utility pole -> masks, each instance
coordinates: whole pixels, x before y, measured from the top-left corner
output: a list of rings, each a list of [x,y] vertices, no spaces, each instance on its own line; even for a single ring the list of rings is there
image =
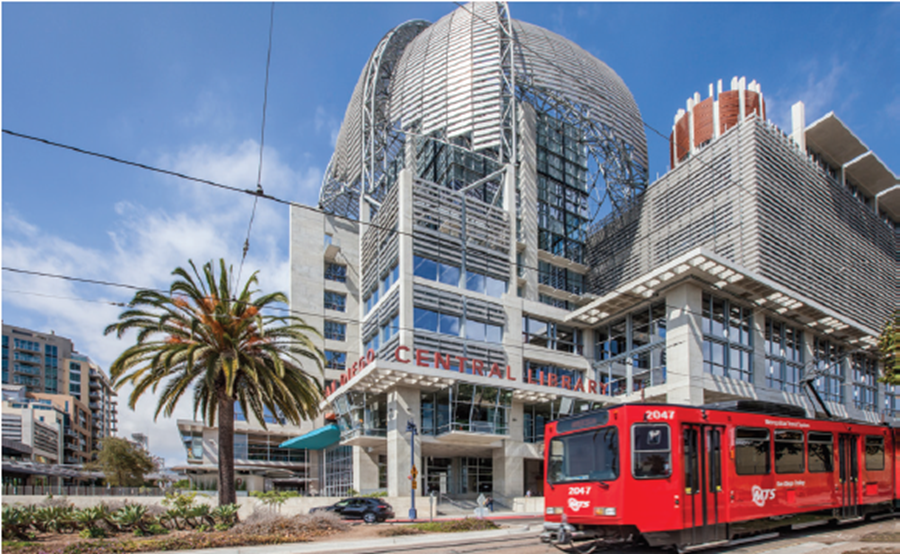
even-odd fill
[[[416,425],[412,420],[408,421],[406,430],[410,433],[410,444],[411,466],[410,476],[411,486],[410,492],[411,496],[411,506],[409,512],[409,520],[417,520],[417,512],[415,506],[415,496],[417,485],[417,469],[415,463],[415,438],[417,430]]]

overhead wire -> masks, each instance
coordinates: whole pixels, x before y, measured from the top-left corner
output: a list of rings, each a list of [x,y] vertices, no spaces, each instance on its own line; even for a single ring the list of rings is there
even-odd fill
[[[263,99],[258,170],[256,189],[257,195],[254,196],[253,205],[247,231],[246,237],[243,245],[241,261],[237,277],[236,288],[241,280],[242,271],[250,246],[250,237],[259,198],[259,194],[265,194],[261,184],[261,180],[263,168],[263,160],[265,137],[268,92],[274,22],[274,16],[275,2],[273,1],[270,8],[270,22],[268,38],[268,44],[265,71],[264,97]]]

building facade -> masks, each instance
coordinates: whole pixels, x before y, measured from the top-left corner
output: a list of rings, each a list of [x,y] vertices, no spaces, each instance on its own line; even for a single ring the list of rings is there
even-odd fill
[[[3,345],[3,384],[21,387],[27,401],[51,405],[64,415],[64,426],[61,437],[64,450],[57,463],[64,464],[82,464],[95,458],[102,438],[114,435],[117,428],[117,396],[106,373],[88,357],[77,352],[71,340],[51,333],[47,334],[4,324],[2,333]]]
[[[738,78],[703,101],[697,94],[677,116],[671,139],[671,171],[648,186],[646,142],[640,112],[626,85],[610,68],[564,37],[511,18],[506,4],[479,3],[463,6],[435,23],[412,20],[389,31],[375,47],[352,94],[321,189],[318,211],[295,205],[291,212],[291,310],[322,333],[328,417],[299,427],[247,424],[236,431],[250,443],[296,447],[303,460],[282,468],[304,492],[332,495],[383,490],[390,496],[408,495],[411,481],[420,493],[471,499],[487,491],[502,505],[519,496],[542,494],[544,424],[550,420],[621,402],[657,401],[695,405],[744,397],[804,406],[811,415],[822,410],[803,389],[808,378],[831,413],[865,421],[893,418],[899,405],[895,391],[876,382],[880,369],[874,345],[883,321],[897,305],[897,224],[900,208],[896,177],[833,113],[808,126],[798,105],[789,135],[768,122],[761,86]],[[187,421],[178,423],[194,468],[214,480],[215,429]],[[255,474],[256,488],[276,486],[258,446],[256,460],[236,459],[238,470]]]

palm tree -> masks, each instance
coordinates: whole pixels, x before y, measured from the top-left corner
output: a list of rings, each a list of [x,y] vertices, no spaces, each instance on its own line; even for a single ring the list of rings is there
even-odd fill
[[[303,361],[311,361],[322,374],[324,355],[308,336],[318,332],[293,315],[264,315],[262,310],[287,301],[285,294],[275,293],[254,297],[257,273],[251,276],[235,299],[230,286],[233,269],[220,260],[218,277],[212,262],[205,264],[201,274],[190,260],[191,273],[180,267],[171,273],[176,277],[167,294],[151,290],[138,291],[117,322],[107,327],[104,334],[116,333],[120,339],[129,329],[137,331],[136,343],[127,349],[113,362],[110,371],[116,389],[129,382],[135,387],[129,398],[129,407],[133,410],[139,398],[150,388],[153,392],[164,383],[154,415],[154,421],[162,411],[169,418],[183,395],[192,388],[194,418],[199,411],[208,425],[218,427],[218,488],[220,506],[236,501],[234,477],[234,406],[237,401],[245,414],[253,413],[265,428],[264,409],[295,424],[317,415],[322,397],[320,383],[303,370]]]

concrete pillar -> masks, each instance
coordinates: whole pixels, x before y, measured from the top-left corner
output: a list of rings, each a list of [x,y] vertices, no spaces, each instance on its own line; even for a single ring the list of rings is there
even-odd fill
[[[408,169],[403,169],[399,174],[397,183],[398,191],[398,250],[400,279],[399,292],[399,344],[412,348],[413,344],[414,313],[413,308],[413,281],[414,271],[413,248],[413,221],[412,217],[413,205],[413,173]]]
[[[492,467],[493,495],[509,498],[520,496],[524,496],[524,458],[518,447],[523,446],[522,441],[502,440],[503,446],[493,450]]]
[[[352,451],[353,459],[353,488],[364,494],[372,492],[379,488],[377,454],[368,452],[365,447],[358,446],[354,446]]]
[[[792,125],[792,131],[790,137],[798,146],[799,150],[805,155],[806,151],[805,136],[805,106],[803,102],[797,102],[791,107]]]
[[[307,494],[314,495],[321,495],[324,487],[324,474],[321,463],[323,452],[322,450],[307,450],[307,460],[308,464],[306,477],[310,480],[307,486]],[[262,490],[261,484],[258,490]]]
[[[667,395],[667,402],[672,403],[698,405],[703,403],[703,380],[702,323],[702,289],[694,283],[686,282],[669,291],[666,297],[668,325],[666,338],[667,358],[667,380],[670,385],[670,389]]]
[[[752,382],[755,388],[766,386],[766,381],[767,365],[766,361],[765,342],[766,311],[763,309],[756,309],[752,315],[751,344],[753,348],[751,357],[752,371]]]
[[[399,496],[409,497],[410,492],[409,477],[411,469],[410,437],[406,430],[408,421],[413,421],[418,427],[420,423],[420,393],[417,388],[399,387],[388,393],[388,414],[387,449],[388,465],[387,469],[388,477],[388,495],[392,497]],[[417,498],[420,496],[423,471],[421,452],[421,442],[417,434],[414,449],[415,462],[419,473],[418,481]]]

